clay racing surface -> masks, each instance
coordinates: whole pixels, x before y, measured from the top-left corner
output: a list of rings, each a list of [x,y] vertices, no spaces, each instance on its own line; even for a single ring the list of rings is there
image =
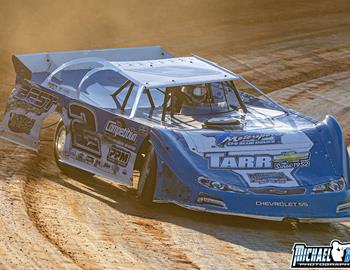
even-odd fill
[[[159,44],[177,55],[198,54],[211,59],[245,76],[265,91],[272,92],[274,98],[295,109],[310,114],[320,120],[329,112],[340,120],[346,135],[347,143],[350,143],[350,47],[350,3],[346,1],[235,1],[156,1],[51,1],[0,1],[0,89],[2,97],[0,103],[2,112],[15,79],[10,56],[15,53],[152,45]],[[142,207],[134,197],[133,191],[96,178],[70,178],[62,174],[54,164],[51,139],[54,131],[54,127],[43,130],[41,150],[36,154],[6,142],[0,142],[0,269],[285,269],[289,268],[293,242],[306,242],[311,245],[327,245],[334,237],[344,242],[350,239],[350,223],[318,225],[293,225],[190,212],[171,205],[156,205],[151,208]],[[44,125],[53,123],[57,120],[52,116]]]

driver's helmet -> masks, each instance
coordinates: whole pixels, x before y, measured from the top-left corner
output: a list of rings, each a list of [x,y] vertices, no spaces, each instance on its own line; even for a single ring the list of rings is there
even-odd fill
[[[185,97],[184,102],[185,104],[190,106],[197,105],[204,103],[207,97],[207,88],[202,85],[190,85],[188,86],[184,86],[181,88],[181,92]]]

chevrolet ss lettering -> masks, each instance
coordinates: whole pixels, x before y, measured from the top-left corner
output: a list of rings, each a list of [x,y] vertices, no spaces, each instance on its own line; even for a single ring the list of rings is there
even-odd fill
[[[307,202],[279,202],[261,201],[256,201],[256,205],[258,206],[275,207],[307,207],[309,206]]]
[[[281,105],[245,78],[211,61],[198,56],[175,57],[159,46],[148,47],[28,54],[12,56],[16,75],[15,86],[8,99],[7,105],[0,128],[0,138],[37,152],[40,146],[40,136],[44,120],[53,114],[59,118],[56,126],[53,158],[61,171],[67,174],[78,171],[80,175],[95,175],[128,187],[141,203],[148,205],[153,202],[174,204],[193,210],[279,221],[292,219],[301,222],[332,222],[350,219],[349,155],[346,149],[343,132],[337,120],[330,115],[319,121]]]

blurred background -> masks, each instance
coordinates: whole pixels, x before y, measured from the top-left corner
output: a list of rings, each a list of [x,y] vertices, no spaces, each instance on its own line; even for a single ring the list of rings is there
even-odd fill
[[[299,0],[247,0],[243,1],[233,0],[228,1],[196,0],[171,1],[165,0],[130,0],[126,1],[116,0],[64,0],[60,1],[38,0],[27,1],[9,0],[1,0],[0,5],[0,45],[1,69],[7,71],[11,54],[39,52],[119,47],[154,45],[160,45],[178,55],[195,53],[207,56],[227,54],[231,55],[261,47],[273,43],[310,36],[331,35],[333,43],[344,34],[348,35],[350,19],[350,1],[344,0],[311,0],[307,1]]]
[[[340,93],[341,105],[326,93],[335,88],[330,83],[316,98],[313,92],[321,87],[316,87],[306,97],[299,94],[316,83],[312,81],[335,73],[337,78],[325,79],[348,85],[346,74],[339,74],[350,69],[350,0],[231,0],[227,1],[201,0],[184,0],[180,1],[158,0],[102,0],[64,0],[60,1],[38,0],[0,0],[0,92],[8,94],[13,86],[14,73],[11,61],[11,54],[88,49],[160,45],[178,57],[194,53],[208,58],[245,76],[263,90],[269,92],[282,89],[277,99],[296,109],[312,115],[321,119],[327,113],[333,114],[341,118],[348,117],[348,90]],[[286,93],[296,92],[299,99],[286,100]],[[300,84],[307,83],[293,92],[289,87]],[[1,108],[7,102],[5,98],[0,101]],[[320,107],[316,112],[309,108]],[[327,106],[318,106],[326,102]],[[305,104],[306,99],[310,104]]]

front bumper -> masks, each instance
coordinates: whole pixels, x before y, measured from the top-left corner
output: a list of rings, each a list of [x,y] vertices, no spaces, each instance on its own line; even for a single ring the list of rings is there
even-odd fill
[[[216,191],[209,189],[200,189],[192,193],[191,199],[187,200],[182,200],[174,197],[170,198],[155,198],[155,202],[170,202],[191,210],[215,213],[276,221],[293,220],[301,222],[316,223],[328,223],[350,221],[350,190],[340,192],[317,194],[308,193],[297,195],[266,195],[247,193],[242,194],[231,192]],[[210,199],[204,200],[198,200],[199,196],[203,196]]]
[[[207,163],[203,164],[203,158],[199,157],[191,152],[187,152],[179,151],[184,148],[175,143],[173,148],[181,149],[170,156],[170,151],[164,149],[172,148],[171,144],[172,140],[167,141],[170,146],[159,149],[157,147],[161,141],[160,139],[154,144],[157,151],[158,162],[157,166],[158,170],[156,193],[155,191],[154,201],[159,202],[170,202],[192,210],[210,212],[231,215],[278,221],[287,220],[297,220],[301,222],[335,222],[350,221],[350,190],[346,190],[341,192],[319,193],[315,194],[311,192],[312,186],[305,186],[305,192],[296,194],[270,194],[253,192],[241,193],[228,190],[220,190],[213,188],[204,186],[195,180],[200,176],[205,176],[209,179],[224,179],[228,177],[237,177],[237,175],[227,175],[232,172],[223,170],[218,171],[210,170],[211,174],[208,173]],[[343,175],[347,179],[347,173],[342,174],[341,172],[336,175]],[[328,172],[317,172],[322,175],[326,174],[328,177]],[[310,178],[310,173],[303,176]],[[232,183],[233,185],[240,186],[239,183]]]

